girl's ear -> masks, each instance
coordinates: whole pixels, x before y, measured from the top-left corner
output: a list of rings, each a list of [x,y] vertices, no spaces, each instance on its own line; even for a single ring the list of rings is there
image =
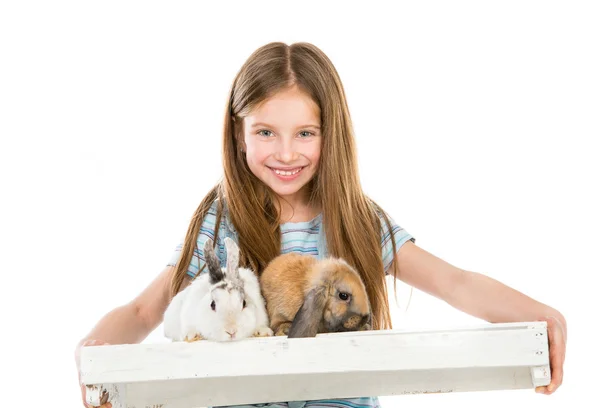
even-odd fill
[[[322,325],[324,312],[326,305],[327,296],[325,288],[314,288],[306,296],[302,305],[296,314],[288,332],[288,338],[311,337],[315,337]]]
[[[243,126],[240,119],[236,120],[233,116],[231,118],[232,122],[232,126],[235,137],[237,141],[238,147],[241,152],[245,152],[246,150],[246,146],[244,141]]]

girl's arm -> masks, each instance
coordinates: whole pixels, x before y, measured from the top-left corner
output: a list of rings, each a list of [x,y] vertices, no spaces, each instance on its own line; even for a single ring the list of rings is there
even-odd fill
[[[130,302],[112,310],[102,317],[88,334],[81,340],[79,344],[89,340],[99,340],[111,344],[139,343],[162,322],[163,315],[170,301],[169,290],[170,280],[174,267],[166,267],[139,295]]]
[[[547,387],[539,387],[538,392],[553,393],[562,382],[562,369],[565,355],[566,331],[567,326],[564,316],[554,308],[539,302],[514,289],[509,287],[494,279],[479,273],[462,270],[425,251],[409,241],[400,248],[397,255],[399,274],[398,278],[410,285],[442,300],[459,310],[492,323],[546,320],[548,324],[548,331],[550,346],[550,358],[552,374],[552,383]]]

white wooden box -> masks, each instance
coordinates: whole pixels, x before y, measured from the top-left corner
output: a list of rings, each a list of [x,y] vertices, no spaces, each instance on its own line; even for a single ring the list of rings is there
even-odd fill
[[[363,396],[387,396],[403,394],[521,389],[550,384],[550,377],[547,327],[545,322],[491,324],[445,329],[417,330],[400,330],[323,334],[314,338],[292,339],[285,337],[252,338],[226,343],[208,341],[84,347],[81,356],[82,381],[88,386],[87,400],[96,406],[102,398],[109,398],[115,408],[151,407],[182,408]]]

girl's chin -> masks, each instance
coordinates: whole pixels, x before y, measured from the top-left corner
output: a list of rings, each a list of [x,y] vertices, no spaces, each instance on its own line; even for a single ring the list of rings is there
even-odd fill
[[[304,194],[303,192],[309,183],[305,182],[305,183],[298,182],[286,184],[275,181],[276,182],[271,182],[267,183],[272,190],[280,197],[289,197],[294,196],[298,194]]]
[[[292,196],[298,194],[301,190],[303,186],[298,186],[294,188],[291,188],[291,186],[287,187],[283,187],[275,185],[270,185],[271,189],[279,196],[281,197]]]

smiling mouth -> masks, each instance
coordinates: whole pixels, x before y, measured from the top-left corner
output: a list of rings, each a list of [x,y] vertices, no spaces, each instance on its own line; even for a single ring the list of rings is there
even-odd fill
[[[292,176],[297,174],[305,168],[307,166],[302,166],[304,167],[299,167],[294,169],[286,170],[277,169],[269,167],[272,171],[278,175],[283,176]]]

